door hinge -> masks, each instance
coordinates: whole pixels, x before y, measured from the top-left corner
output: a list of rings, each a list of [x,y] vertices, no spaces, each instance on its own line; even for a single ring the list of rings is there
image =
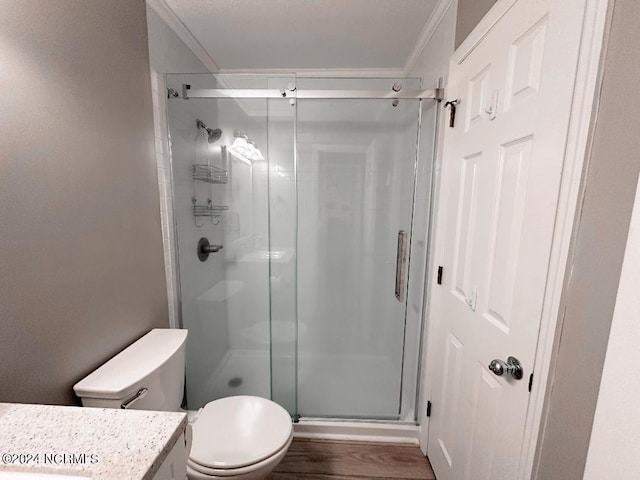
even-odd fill
[[[437,284],[440,285],[442,284],[443,268],[444,267],[440,266],[438,267],[437,276]]]
[[[432,405],[431,401],[427,401],[426,416],[426,417],[430,417],[431,415],[431,409]]]
[[[531,392],[532,390],[533,381],[534,375],[535,374],[531,373],[529,379],[528,387],[528,391]]]

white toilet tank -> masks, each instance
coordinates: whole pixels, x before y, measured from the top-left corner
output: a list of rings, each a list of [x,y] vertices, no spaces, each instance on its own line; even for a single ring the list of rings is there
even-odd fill
[[[175,329],[154,329],[73,386],[76,395],[81,399],[83,406],[111,408],[126,408],[148,410],[178,411],[183,397],[185,366],[185,353],[187,330]]]

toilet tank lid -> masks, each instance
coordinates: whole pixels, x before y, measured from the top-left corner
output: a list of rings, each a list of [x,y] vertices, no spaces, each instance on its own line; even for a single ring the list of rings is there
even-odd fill
[[[93,372],[74,385],[74,390],[77,396],[82,397],[117,399],[126,394],[139,382],[158,369],[178,351],[186,341],[188,330],[176,329],[153,329]]]

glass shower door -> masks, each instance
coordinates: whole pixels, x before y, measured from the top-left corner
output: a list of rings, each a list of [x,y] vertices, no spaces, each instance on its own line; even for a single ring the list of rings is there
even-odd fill
[[[180,287],[181,323],[189,332],[186,363],[186,384],[188,409],[197,409],[216,399],[234,395],[254,395],[272,399],[295,414],[295,224],[294,219],[295,185],[293,173],[295,107],[285,98],[236,98],[231,95],[218,98],[169,98],[168,115],[171,151],[173,201]],[[180,92],[184,83],[195,89],[279,89],[285,87],[292,79],[250,76],[196,75],[167,75],[167,86]],[[216,248],[208,255],[202,256],[200,246],[203,238]]]
[[[401,405],[416,395],[414,382],[418,347],[404,340],[416,336],[415,313],[407,324],[407,300],[420,102],[417,98],[384,98],[395,81],[388,79],[325,79],[221,75],[168,75],[167,86],[184,94],[168,99],[168,115],[171,146],[173,204],[180,289],[181,324],[190,331],[187,350],[187,397],[190,410],[224,396],[248,394],[271,398],[295,416],[382,419],[410,418]],[[205,258],[200,258],[201,239],[220,247]],[[406,90],[418,91],[419,81],[404,79]],[[362,99],[373,91],[375,99]],[[333,99],[331,89],[341,90]]]
[[[298,413],[304,417],[329,417],[398,419],[400,411],[409,252],[413,204],[419,109],[420,100],[362,99],[297,99],[297,195]]]

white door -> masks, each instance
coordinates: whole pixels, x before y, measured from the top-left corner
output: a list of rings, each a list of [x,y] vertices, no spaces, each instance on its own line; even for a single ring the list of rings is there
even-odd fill
[[[438,480],[513,480],[517,478],[529,397],[529,382],[541,318],[578,55],[582,18],[581,2],[572,0],[518,0],[465,58],[451,63],[446,97],[460,99],[454,129],[446,125],[441,206],[437,228],[440,265],[444,266],[442,284],[432,287],[435,351],[429,354],[433,379],[431,420],[427,452]],[[499,377],[488,368],[494,358],[506,362],[511,355],[522,363],[523,379],[517,380],[507,373]]]

